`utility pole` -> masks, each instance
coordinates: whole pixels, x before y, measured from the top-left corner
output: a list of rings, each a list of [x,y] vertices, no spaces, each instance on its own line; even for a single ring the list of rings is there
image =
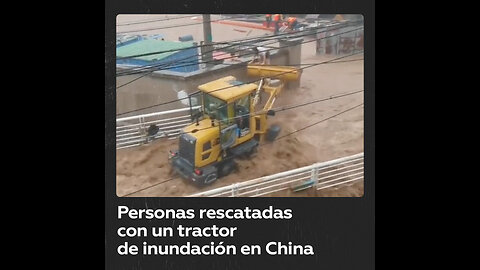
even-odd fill
[[[211,27],[210,18],[210,14],[203,14],[203,24],[204,40],[204,44],[203,51],[208,53],[202,54],[202,59],[204,63],[206,62],[207,67],[212,67],[213,55],[212,50],[213,52],[212,39]]]

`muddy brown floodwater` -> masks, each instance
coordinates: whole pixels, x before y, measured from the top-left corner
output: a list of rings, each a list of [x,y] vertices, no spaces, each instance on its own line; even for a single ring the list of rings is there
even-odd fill
[[[125,196],[153,197],[160,196],[183,196],[292,169],[318,162],[326,161],[362,152],[364,151],[364,108],[360,107],[271,143],[261,143],[257,154],[249,160],[237,159],[237,169],[229,175],[218,180],[208,187],[200,188],[185,180],[178,178],[172,171],[168,163],[168,151],[177,149],[177,140],[161,139],[144,146],[116,151],[117,196]],[[364,80],[364,60],[331,64],[326,64],[304,69],[299,89],[283,89],[273,108],[302,103],[354,91],[363,90]],[[269,125],[276,124],[282,128],[279,137],[288,134],[357,105],[363,103],[363,92],[360,93],[279,112],[273,117],[268,117]],[[275,193],[270,196],[311,196],[334,197],[356,197],[363,196],[363,180],[352,184],[318,191],[311,190],[295,193],[288,190]],[[334,58],[316,55],[314,42],[302,45],[302,63],[316,63]],[[233,28],[225,25],[215,27],[212,23],[217,39],[225,31],[225,39],[231,38]],[[363,59],[363,54],[359,54],[341,60]],[[180,20],[170,24],[180,24]],[[177,35],[189,33],[176,32]],[[196,28],[202,26],[191,26]]]

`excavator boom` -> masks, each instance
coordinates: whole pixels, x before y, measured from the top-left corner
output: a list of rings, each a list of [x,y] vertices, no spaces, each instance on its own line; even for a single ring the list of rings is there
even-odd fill
[[[297,68],[289,66],[264,65],[249,64],[247,67],[247,75],[251,76],[268,78],[277,79],[283,81],[295,81],[299,80],[301,75],[302,71]]]
[[[284,87],[285,82],[291,81],[295,81],[299,80],[302,72],[301,70],[294,67],[288,66],[264,65],[249,64],[247,68],[247,75],[254,77],[260,77],[262,78],[258,86],[254,103],[254,107],[257,103],[260,90],[265,90],[263,91],[269,94],[268,99],[262,110],[264,113],[272,108],[276,98],[280,93]],[[271,83],[273,82],[277,82],[277,84]]]

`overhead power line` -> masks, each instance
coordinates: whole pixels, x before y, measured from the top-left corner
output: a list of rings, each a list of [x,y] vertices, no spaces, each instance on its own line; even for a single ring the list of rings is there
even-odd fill
[[[287,105],[280,108],[275,109],[271,109],[276,113],[281,112],[306,106],[317,103],[331,100],[348,96],[359,93],[364,92],[363,88],[362,90],[355,91],[341,94],[335,96],[331,96],[326,98],[323,98],[312,101],[306,102],[301,104]],[[259,112],[257,113],[247,114],[233,117],[225,119],[221,121],[230,121],[242,118],[243,117],[247,116],[252,117],[267,114],[267,112]],[[195,132],[196,132],[213,128],[218,128],[218,126],[211,126],[206,128],[196,129]],[[182,132],[185,133],[191,133],[189,132]]]
[[[305,35],[297,35],[319,29],[325,28],[327,30],[316,33],[321,33],[331,31],[333,31],[350,26],[353,26],[362,21],[349,21],[351,22],[340,23],[336,25],[328,27],[322,26],[314,27],[307,29],[299,31],[293,32],[288,32],[277,34],[259,36],[247,38],[242,38],[224,41],[212,42],[212,45],[217,45],[230,44],[235,42],[239,43],[231,44],[236,46],[241,45],[245,43],[256,41],[266,41],[280,37],[287,36],[294,38],[299,37]],[[117,60],[121,60],[126,59],[152,55],[178,51],[186,50],[194,48],[205,47],[205,45],[198,45],[192,46],[176,49],[172,49],[153,52],[146,53],[127,56],[122,57],[118,57]]]
[[[313,123],[301,128],[289,133],[276,138],[274,141],[276,141],[291,135],[304,130],[311,127],[326,121],[331,119],[335,117],[345,113],[359,107],[363,105],[364,104],[362,101],[362,103],[348,109],[340,112],[329,117],[323,119],[319,121]]]
[[[296,133],[304,130],[329,120],[340,115],[353,110],[363,105],[363,101],[362,103],[340,112],[331,116],[327,117],[308,125],[276,138],[272,141],[266,142],[261,145],[264,145],[274,143],[274,142],[284,138],[292,135]],[[167,179],[155,184],[145,187],[133,192],[131,192],[122,196],[123,197],[125,197],[151,188],[170,181],[181,179],[177,177],[173,177],[168,179]]]
[[[182,59],[178,59],[178,60],[160,64],[158,65],[153,65],[136,68],[136,70],[140,70],[146,69],[157,66],[161,68],[167,67],[169,65],[175,63],[180,63],[190,58],[197,57],[197,55],[193,55]],[[140,79],[155,71],[156,71],[161,69],[153,69],[146,74],[138,77],[128,82],[127,82],[116,88],[117,89]],[[350,24],[348,24],[341,27],[332,29],[328,29],[324,31],[318,32],[319,33],[320,33],[337,30],[346,27],[350,26]],[[137,74],[140,72],[129,73],[129,71],[125,71],[122,73],[116,75],[119,76],[135,74]],[[181,66],[176,66],[178,67],[182,67],[196,65],[195,63],[193,64],[188,64]],[[228,47],[233,47],[238,45],[234,44],[233,44],[221,49],[224,49]],[[293,37],[299,37],[305,35],[296,35]],[[232,57],[234,56],[230,57],[224,58],[226,59],[230,59],[235,57]],[[268,45],[266,44],[262,44],[262,46]],[[237,52],[241,51],[245,51],[243,50],[238,50]],[[246,54],[244,55],[249,55],[254,53],[249,53],[251,54]],[[272,42],[274,43],[278,41],[276,41]],[[268,44],[272,44],[272,43],[268,43]],[[275,48],[273,49],[277,49],[279,48]],[[288,46],[283,46],[286,47]]]
[[[359,90],[340,94],[333,96],[332,96],[325,98],[318,99],[311,101],[299,104],[287,105],[282,107],[271,109],[276,113],[281,112],[306,106],[317,103],[331,100],[348,96],[364,92],[363,88],[362,90]],[[221,120],[224,121],[231,121],[242,118],[246,116],[252,117],[267,114],[267,112],[259,112],[255,113],[251,113],[243,115],[228,118]],[[218,128],[218,126],[210,126],[205,128],[195,129],[195,133],[199,131],[206,130],[214,128]],[[184,133],[192,133],[190,132],[181,132]],[[219,109],[218,107],[217,110]]]
[[[146,73],[136,78],[125,83],[121,85],[116,87],[116,89],[118,89],[125,86],[130,84],[144,77],[149,75],[151,73]]]
[[[155,30],[166,29],[180,27],[195,25],[203,24],[205,22],[201,21],[203,22],[199,22],[187,24],[171,25],[172,26],[157,27],[145,29],[135,30],[125,31],[121,32],[117,32],[117,34],[133,33],[140,32]],[[226,20],[228,19],[218,19],[214,20],[211,20],[207,22],[214,22],[219,21]]]
[[[192,55],[181,59],[177,59],[166,63],[155,64],[151,65],[146,65],[139,67],[135,67],[123,72],[118,72],[116,76],[118,77],[121,76],[135,74],[141,71],[152,69],[155,69],[151,71],[158,71],[168,69],[195,65],[200,62],[191,63],[195,60],[198,55]],[[294,45],[288,45],[268,49],[264,51],[269,51],[289,47]],[[277,40],[273,40],[272,42],[260,45],[264,46],[279,42]],[[235,51],[236,53],[250,50],[249,48],[246,48]],[[178,64],[181,63],[187,63],[186,65],[180,66],[171,66],[171,64]],[[347,31],[339,34],[328,36],[331,37],[351,32]],[[300,44],[311,42],[317,40],[324,39],[322,38],[309,41],[305,41]],[[307,36],[310,34],[306,34],[302,35],[297,35],[294,37],[300,37]],[[252,55],[256,53],[251,52],[243,55],[243,56],[248,55]],[[230,56],[223,59],[229,59],[234,58],[237,56]],[[231,45],[221,49],[223,50],[228,47],[234,47],[238,45]],[[318,33],[328,32],[333,30],[326,30]],[[216,51],[214,50],[203,52],[206,53]],[[189,59],[193,59],[186,62],[184,61]],[[142,56],[148,55],[150,54],[142,54]],[[148,70],[144,72],[149,72]],[[338,28],[337,30],[342,28]]]
[[[117,73],[117,77],[122,76],[137,74],[145,72],[153,73],[152,72],[175,68],[197,65],[203,63],[207,63],[214,62],[217,60],[210,61],[206,61],[192,62],[193,60],[186,62],[182,61],[190,58],[197,57],[197,55],[193,55],[186,58],[170,62],[178,64],[180,63],[186,63],[182,65],[174,65],[172,66],[165,63],[153,65],[147,65],[140,67],[136,67],[129,70]],[[357,31],[363,29],[362,27],[351,30],[329,36],[311,40],[303,41],[298,44],[303,44],[312,42],[337,36]],[[265,51],[270,51],[290,47],[295,45],[284,45],[286,46],[281,46],[264,50]],[[243,56],[250,55],[254,55],[256,52],[244,53]],[[224,57],[223,60],[228,59],[236,58],[237,56]],[[247,49],[238,50],[235,52],[245,51],[249,51],[248,47]],[[274,40],[274,42],[266,44],[272,44],[278,42]]]
[[[121,85],[115,88],[118,89],[132,83],[144,77],[149,75],[151,73],[146,73],[142,75]],[[365,60],[362,58],[359,59],[345,60],[326,63],[323,64],[333,64],[338,63],[351,62]],[[300,66],[316,64],[317,63],[302,63],[304,64],[299,64]],[[229,64],[223,63],[220,65],[237,65],[235,64]],[[299,66],[297,65],[280,65],[283,66]],[[271,66],[281,66],[279,65],[268,65]]]
[[[167,179],[160,182],[144,188],[142,188],[136,191],[131,192],[121,196],[121,197],[125,197],[142,191],[157,186],[161,184],[163,184],[170,181],[179,179],[178,177],[174,178],[174,177]]]
[[[130,111],[115,115],[118,116],[138,111],[143,110],[150,108],[164,105],[169,104],[183,100],[187,99],[190,97],[187,97],[183,98],[172,100],[154,105],[148,106],[143,108]],[[358,52],[343,56],[328,60],[318,63],[312,64],[306,67],[299,68],[294,71],[301,70],[330,62],[348,57],[361,53],[363,53],[363,50]],[[228,89],[234,87],[251,83],[253,83],[257,82],[261,80],[261,78],[252,81],[241,83],[237,85],[230,86],[217,89],[213,90],[208,93],[211,93]],[[288,71],[286,72],[282,72],[276,75],[269,77],[272,78],[278,77],[280,76],[289,73],[293,72],[292,71]]]
[[[118,26],[123,26],[139,24],[143,24],[155,22],[161,21],[178,20],[176,19],[188,18],[196,15],[190,15],[186,16],[182,16],[167,18],[160,19],[156,19],[141,21],[137,21],[127,22],[115,25]]]

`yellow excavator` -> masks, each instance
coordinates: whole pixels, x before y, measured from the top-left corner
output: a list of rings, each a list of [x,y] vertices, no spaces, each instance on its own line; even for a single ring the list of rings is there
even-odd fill
[[[197,99],[201,101],[201,107],[198,113],[192,113],[193,123],[186,127],[180,132],[178,150],[169,152],[169,161],[173,168],[180,176],[202,186],[210,184],[219,178],[228,175],[235,167],[235,157],[248,157],[255,153],[258,145],[265,135],[271,140],[278,134],[279,129],[267,129],[267,116],[272,116],[276,113],[271,109],[276,99],[288,81],[300,80],[301,70],[292,67],[249,64],[247,68],[247,75],[262,79],[257,83],[242,83],[233,76],[224,77],[198,86],[199,91],[191,95],[197,95]]]

